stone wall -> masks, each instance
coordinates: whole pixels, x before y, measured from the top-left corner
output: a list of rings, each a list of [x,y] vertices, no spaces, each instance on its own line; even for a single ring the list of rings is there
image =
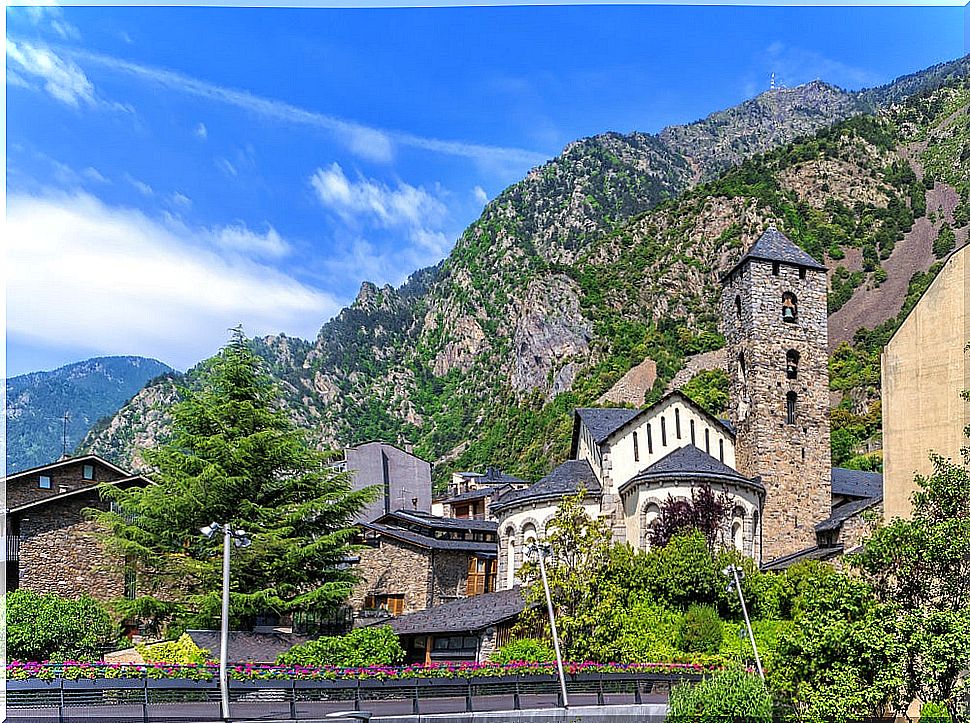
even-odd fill
[[[385,537],[381,537],[376,547],[366,547],[360,551],[360,560],[355,569],[359,579],[348,601],[355,612],[364,608],[364,600],[367,595],[404,595],[404,614],[426,609],[429,605],[429,595],[431,580],[431,555],[430,551]]]
[[[776,275],[769,261],[749,260],[726,279],[721,298],[721,312],[730,379],[730,415],[736,429],[737,470],[748,477],[759,475],[767,491],[762,516],[762,558],[763,562],[816,545],[814,526],[831,514],[830,445],[829,441],[826,276],[822,271],[805,269],[805,279],[797,266],[781,263]],[[787,291],[797,295],[797,323],[782,321],[782,296]],[[788,379],[786,373],[786,352],[793,349],[799,354],[797,379]],[[786,406],[789,392],[796,395],[794,424],[788,424]],[[740,316],[735,301],[740,298]]]
[[[83,516],[81,510],[85,508],[107,509],[109,504],[92,493],[54,502],[28,511],[18,517],[20,537],[19,560],[19,587],[41,593],[52,593],[71,598],[77,598],[86,594],[103,601],[120,598],[124,595],[124,579],[122,559],[106,552],[98,534],[97,525]]]
[[[76,462],[70,462],[33,472],[13,475],[6,479],[6,504],[9,509],[54,496],[61,493],[120,479],[123,475],[101,464],[97,460],[81,459]],[[93,479],[87,480],[83,478],[83,466],[89,463],[93,468]],[[51,481],[50,489],[39,488],[39,479],[41,475],[49,477]]]
[[[881,519],[883,515],[883,503],[881,502],[847,519],[842,523],[837,542],[843,544],[846,552],[860,545],[865,537],[871,534],[874,526],[869,518]]]
[[[470,559],[473,555],[467,552],[437,550],[433,555],[433,585],[431,594],[432,606],[457,599],[466,597],[467,587],[468,570]]]

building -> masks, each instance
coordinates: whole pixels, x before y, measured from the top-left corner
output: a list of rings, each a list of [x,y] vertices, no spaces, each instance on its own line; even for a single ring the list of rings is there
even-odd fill
[[[6,524],[6,577],[8,590],[27,589],[40,593],[53,593],[72,598],[88,595],[103,601],[135,595],[134,577],[125,573],[123,560],[105,550],[95,523],[85,515],[85,509],[108,510],[110,505],[99,493],[100,484],[123,487],[149,484],[150,480],[140,475],[134,475],[97,456],[90,455],[76,458],[64,458],[55,463],[19,472],[4,479],[7,497]]]
[[[350,598],[350,604],[359,619],[380,618],[419,611],[448,602],[493,591],[496,586],[497,524],[490,521],[436,517],[425,513],[399,510],[360,524],[362,549],[355,570],[360,579]]]
[[[457,472],[453,474],[448,491],[448,496],[441,501],[443,516],[461,519],[491,519],[490,510],[492,501],[503,494],[516,489],[522,489],[530,485],[525,480],[509,475],[491,466],[484,474],[468,472]]]
[[[399,636],[406,653],[405,663],[428,663],[446,661],[487,661],[493,653],[512,639],[511,630],[526,605],[519,587],[485,594],[471,599],[456,600],[432,609],[401,616],[390,621],[390,626]]]
[[[380,492],[378,499],[368,505],[359,520],[371,521],[394,510],[403,509],[427,513],[431,512],[432,485],[430,464],[411,453],[410,448],[402,449],[390,444],[374,441],[347,448],[344,453],[344,460],[337,465],[338,469],[351,472],[353,489],[375,486]]]
[[[601,408],[575,410],[570,458],[530,488],[506,491],[491,500],[491,510],[499,529],[499,587],[508,589],[517,584],[524,546],[543,535],[562,498],[584,490],[587,513],[610,518],[615,540],[647,550],[651,525],[668,499],[688,498],[705,485],[729,498],[730,512],[721,534],[722,545],[732,546],[766,567],[780,568],[802,559],[827,559],[857,545],[864,528],[863,513],[881,505],[881,477],[831,468],[829,438],[826,278],[824,268],[777,230],[771,227],[722,278],[721,315],[730,367],[729,419],[717,419],[676,390],[645,409]]]
[[[970,403],[960,397],[961,390],[970,389],[970,353],[964,350],[970,339],[970,247],[965,246],[952,254],[929,287],[886,345],[882,354],[882,405],[885,496],[885,518],[904,517],[911,513],[911,496],[916,488],[914,476],[932,473],[930,454],[935,453],[958,460],[961,448],[968,443],[963,431],[970,423]]]

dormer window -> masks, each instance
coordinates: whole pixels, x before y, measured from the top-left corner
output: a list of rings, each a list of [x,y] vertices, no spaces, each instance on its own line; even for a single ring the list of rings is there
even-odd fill
[[[792,380],[797,379],[798,373],[798,368],[800,357],[798,351],[791,349],[786,352],[786,378]]]
[[[798,313],[797,310],[797,299],[793,293],[789,292],[785,292],[782,297],[782,321],[789,323],[793,323],[797,322]]]

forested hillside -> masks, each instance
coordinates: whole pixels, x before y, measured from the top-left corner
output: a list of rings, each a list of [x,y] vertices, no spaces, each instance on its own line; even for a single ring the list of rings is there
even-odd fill
[[[435,461],[439,479],[455,466],[473,469],[496,463],[521,476],[537,478],[566,455],[571,408],[594,402],[635,365],[650,357],[657,364],[658,379],[642,401],[657,397],[690,355],[717,349],[723,342],[717,330],[717,278],[770,221],[829,267],[834,416],[837,461],[865,465],[875,461],[859,455],[878,432],[878,348],[935,271],[934,262],[966,240],[968,208],[967,58],[878,89],[851,94],[820,82],[772,92],[694,124],[651,135],[609,133],[579,141],[494,199],[439,266],[418,272],[400,289],[364,284],[354,304],[324,326],[314,343],[278,336],[253,342],[284,387],[290,411],[324,445],[354,443],[368,439],[411,440],[420,455]],[[165,409],[176,393],[170,379],[145,389],[83,447],[124,461],[165,434]],[[707,374],[692,384],[696,392],[716,401],[719,375]]]

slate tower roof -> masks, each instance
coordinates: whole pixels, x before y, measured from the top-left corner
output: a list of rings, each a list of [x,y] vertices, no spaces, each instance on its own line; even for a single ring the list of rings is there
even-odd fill
[[[724,276],[727,277],[748,260],[756,260],[785,263],[797,266],[821,271],[825,271],[826,267],[815,259],[773,226],[772,226],[756,241],[748,251]]]

